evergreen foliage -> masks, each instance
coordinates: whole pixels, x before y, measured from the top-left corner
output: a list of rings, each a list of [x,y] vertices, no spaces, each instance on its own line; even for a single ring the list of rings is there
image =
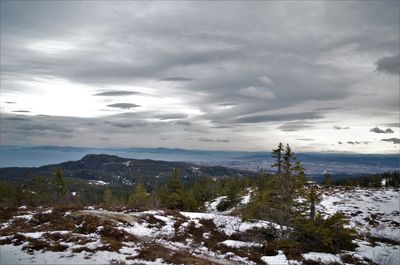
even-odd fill
[[[307,201],[309,205],[309,216],[310,220],[315,220],[316,212],[316,205],[322,200],[322,196],[315,185],[311,185],[308,189],[307,196]]]
[[[162,198],[162,204],[169,209],[178,210],[184,209],[183,190],[183,185],[180,178],[180,173],[178,168],[176,168],[172,171],[170,180],[167,184],[167,188],[164,191],[161,198]]]
[[[356,238],[356,234],[355,230],[344,227],[347,223],[344,214],[339,212],[325,219],[318,215],[317,215],[315,220],[302,220],[296,223],[295,229],[291,239],[293,239],[300,244],[300,248],[305,252],[313,251],[318,252],[338,253],[342,250],[355,250],[355,245],[352,241]]]
[[[264,181],[254,194],[251,202],[245,212],[245,218],[259,218],[273,221],[279,225],[279,229],[274,231],[274,235],[281,239],[286,238],[290,235],[290,230],[285,228],[291,226],[296,217],[304,213],[305,209],[304,202],[305,190],[304,188],[307,181],[301,162],[297,160],[290,146],[287,144],[285,148],[281,142],[277,148],[272,151],[272,155],[275,159],[275,163],[271,166],[278,168],[276,174],[272,175],[266,175]]]
[[[141,177],[138,177],[135,186],[133,193],[130,194],[128,200],[128,207],[135,208],[145,208],[149,207],[150,200],[150,196],[149,195],[146,191],[145,186],[143,185]]]
[[[383,186],[388,187],[396,188],[400,188],[400,171],[393,171],[391,172],[386,172],[378,174],[374,174],[365,176],[361,176],[354,178],[348,178],[335,181],[334,185],[343,186],[355,186],[373,188],[379,188]]]
[[[64,180],[62,171],[60,167],[57,167],[55,173],[55,177],[53,178],[52,183],[54,186],[56,193],[56,195],[58,199],[61,198],[62,195],[65,195],[66,191],[66,185]]]

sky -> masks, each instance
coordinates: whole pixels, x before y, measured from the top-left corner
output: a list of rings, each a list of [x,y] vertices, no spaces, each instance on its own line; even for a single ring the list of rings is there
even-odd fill
[[[164,147],[192,149],[260,151],[270,150],[280,142],[288,143],[298,152],[398,153],[400,149],[400,106],[399,89],[400,55],[400,1],[268,1],[243,2],[179,1],[117,2],[95,1],[1,1],[1,22],[0,145],[42,145],[104,147]]]

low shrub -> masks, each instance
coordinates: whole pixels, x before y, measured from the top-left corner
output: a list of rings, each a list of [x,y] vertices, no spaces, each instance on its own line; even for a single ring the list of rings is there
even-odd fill
[[[341,213],[337,213],[324,220],[322,217],[318,216],[315,221],[311,220],[303,220],[297,224],[295,231],[292,235],[292,239],[299,243],[299,246],[303,252],[308,252],[312,251],[333,253],[334,254],[338,253],[342,250],[354,250],[356,246],[352,241],[356,238],[356,234],[355,230],[343,227],[346,223],[345,216]]]

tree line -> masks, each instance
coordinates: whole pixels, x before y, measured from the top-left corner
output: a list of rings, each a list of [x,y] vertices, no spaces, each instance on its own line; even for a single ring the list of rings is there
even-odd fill
[[[400,188],[400,171],[394,171],[386,172],[364,176],[361,176],[350,178],[341,179],[334,182],[335,186],[345,186],[352,187],[359,186],[357,187],[378,188],[384,187],[393,188]]]

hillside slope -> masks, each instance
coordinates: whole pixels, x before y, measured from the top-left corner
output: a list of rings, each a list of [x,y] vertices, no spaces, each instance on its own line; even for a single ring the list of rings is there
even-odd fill
[[[75,178],[89,180],[98,180],[113,183],[129,184],[134,181],[136,176],[142,176],[145,182],[149,182],[153,181],[157,175],[163,180],[167,179],[174,168],[179,168],[180,172],[184,179],[190,179],[207,176],[217,177],[228,176],[232,176],[239,177],[244,175],[249,176],[256,176],[255,172],[240,170],[218,166],[200,166],[192,163],[159,161],[151,160],[147,159],[143,160],[124,158],[112,155],[100,154],[90,154],[77,161],[70,161],[58,164],[49,165],[38,167],[20,167],[0,168],[0,180],[5,180],[13,182],[26,182],[37,176],[52,177],[57,167],[61,168],[65,177]]]

